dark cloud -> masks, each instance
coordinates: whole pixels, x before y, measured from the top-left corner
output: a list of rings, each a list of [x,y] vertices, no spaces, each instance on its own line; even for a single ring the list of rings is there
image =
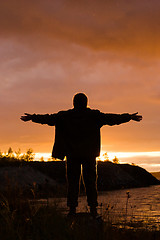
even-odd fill
[[[1,1],[0,6],[1,35],[5,37],[24,38],[35,35],[33,44],[38,43],[44,44],[49,41],[51,45],[53,40],[58,39],[66,40],[70,42],[89,47],[96,50],[117,51],[130,52],[140,56],[159,56],[160,50],[159,44],[160,36],[159,30],[160,20],[159,16],[160,6],[160,2],[156,0],[151,1],[147,0],[139,1],[140,0],[132,1],[123,0],[109,1],[65,1],[61,0],[53,1],[43,1],[9,0]]]

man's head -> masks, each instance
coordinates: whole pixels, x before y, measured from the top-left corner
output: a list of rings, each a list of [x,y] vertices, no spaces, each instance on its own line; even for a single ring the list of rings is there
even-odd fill
[[[74,96],[73,101],[73,105],[75,109],[85,109],[87,106],[88,99],[87,96],[83,93],[78,93]]]

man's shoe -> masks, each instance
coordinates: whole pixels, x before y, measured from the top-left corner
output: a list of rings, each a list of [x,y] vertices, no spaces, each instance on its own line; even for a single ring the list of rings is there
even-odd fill
[[[96,218],[98,214],[97,213],[97,208],[95,207],[91,207],[90,209],[90,213],[92,217]]]
[[[69,217],[74,217],[76,214],[76,208],[72,207],[74,208],[71,207],[67,216],[67,217],[71,218]]]

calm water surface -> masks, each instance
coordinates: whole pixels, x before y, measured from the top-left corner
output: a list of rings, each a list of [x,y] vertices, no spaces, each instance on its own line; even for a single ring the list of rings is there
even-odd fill
[[[138,222],[142,222],[147,224],[153,227],[160,229],[160,185],[156,186],[152,186],[144,188],[139,188],[119,190],[111,191],[99,192],[98,199],[99,204],[98,208],[98,212],[102,215],[104,219],[108,219],[114,223],[122,221]],[[76,212],[84,212],[89,211],[87,205],[86,196],[79,196],[79,205]],[[67,211],[66,204],[66,198],[61,198],[59,199],[49,199],[49,203],[50,202],[56,201],[59,207],[65,211]],[[129,192],[129,194],[126,193]]]

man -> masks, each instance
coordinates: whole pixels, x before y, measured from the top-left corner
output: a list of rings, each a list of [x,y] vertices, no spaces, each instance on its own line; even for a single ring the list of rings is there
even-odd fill
[[[103,113],[98,110],[94,110],[87,107],[87,103],[88,101],[87,96],[83,93],[77,93],[73,99],[73,108],[66,111],[61,111],[57,113],[53,114],[47,114],[43,115],[37,114],[29,114],[25,113],[25,116],[21,116],[21,120],[26,121],[30,121],[37,123],[43,124],[47,124],[51,126],[55,126],[55,141],[52,153],[52,157],[57,158],[63,160],[66,155],[67,162],[67,173],[68,187],[67,204],[70,208],[69,215],[74,215],[76,212],[76,208],[78,205],[78,201],[79,183],[81,172],[81,164],[83,168],[83,176],[85,185],[88,204],[90,207],[90,211],[93,217],[97,215],[97,205],[96,172],[96,157],[100,155],[100,128],[104,125],[118,125],[127,122],[131,120],[138,121],[142,121],[142,116],[136,114],[139,113],[129,114],[128,113],[122,114],[108,114]]]

